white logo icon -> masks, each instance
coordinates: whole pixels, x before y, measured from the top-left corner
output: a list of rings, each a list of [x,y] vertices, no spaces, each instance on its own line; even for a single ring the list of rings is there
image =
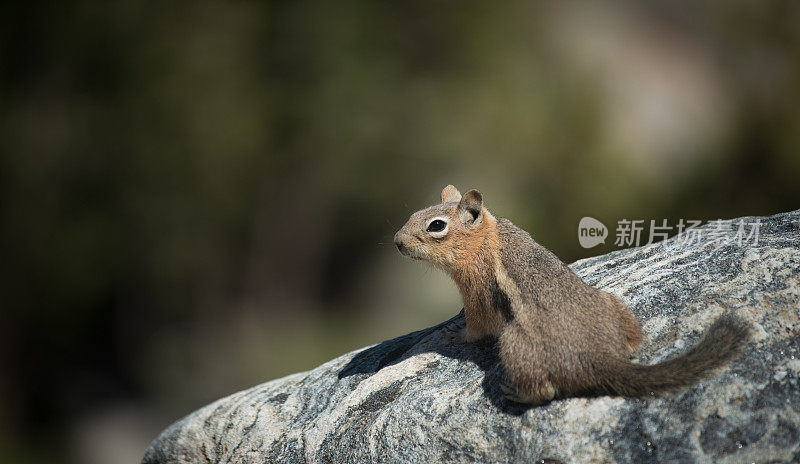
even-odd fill
[[[584,248],[591,248],[605,242],[605,240],[608,235],[608,230],[604,224],[598,220],[588,216],[581,219],[578,226],[578,237],[580,245]]]

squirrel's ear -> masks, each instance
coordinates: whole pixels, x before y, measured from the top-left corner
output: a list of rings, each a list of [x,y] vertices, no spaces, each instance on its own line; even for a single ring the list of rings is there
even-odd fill
[[[470,222],[476,222],[481,214],[483,203],[482,195],[478,190],[472,189],[463,196],[460,201],[458,207],[462,214],[470,214],[467,218]]]
[[[461,200],[462,196],[458,190],[452,185],[448,185],[442,190],[441,195],[442,203],[449,202],[457,202]]]

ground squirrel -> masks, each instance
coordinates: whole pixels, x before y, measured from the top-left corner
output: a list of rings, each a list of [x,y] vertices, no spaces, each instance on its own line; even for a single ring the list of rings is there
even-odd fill
[[[736,356],[748,339],[750,327],[738,318],[727,314],[716,320],[697,344],[680,355],[656,365],[636,365],[628,360],[642,342],[641,327],[630,308],[618,297],[587,285],[566,265],[529,235],[506,219],[494,217],[484,206],[481,193],[471,189],[463,197],[455,187],[448,185],[441,193],[441,203],[414,213],[393,240],[402,255],[428,262],[446,271],[456,283],[463,298],[466,326],[449,334],[456,342],[472,342],[487,336],[498,337],[500,358],[507,374],[500,386],[507,398],[515,402],[541,404],[558,397],[597,392],[630,396],[638,396],[682,388],[694,383]]]

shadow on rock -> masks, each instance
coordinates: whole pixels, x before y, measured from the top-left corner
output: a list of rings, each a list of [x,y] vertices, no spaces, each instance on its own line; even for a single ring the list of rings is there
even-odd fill
[[[476,343],[464,344],[437,343],[426,350],[463,362],[471,362],[485,373],[482,385],[484,396],[503,413],[514,415],[520,415],[534,406],[512,402],[506,399],[499,385],[505,374],[499,356],[495,338],[486,338]],[[360,352],[337,374],[339,379],[357,375],[371,376],[386,366],[394,365],[414,355],[418,354],[420,350],[411,350],[430,336],[445,329],[450,324],[465,325],[463,308],[459,314],[437,325],[383,342]]]

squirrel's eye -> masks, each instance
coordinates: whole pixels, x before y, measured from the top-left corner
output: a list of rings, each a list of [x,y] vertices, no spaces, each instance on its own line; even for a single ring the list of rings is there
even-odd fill
[[[447,226],[446,222],[442,220],[436,219],[429,224],[427,228],[427,232],[439,232],[443,230]]]

